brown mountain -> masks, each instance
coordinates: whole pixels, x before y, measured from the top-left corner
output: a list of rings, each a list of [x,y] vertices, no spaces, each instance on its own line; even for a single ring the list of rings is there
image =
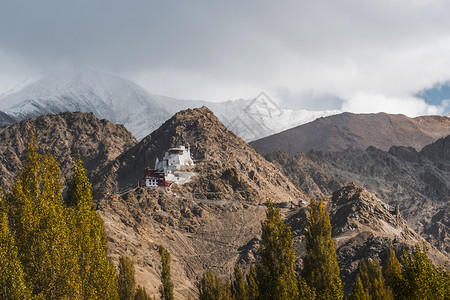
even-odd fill
[[[197,277],[209,269],[225,278],[229,277],[236,262],[247,264],[254,262],[260,231],[260,223],[265,217],[265,207],[259,204],[269,198],[276,202],[307,200],[307,196],[286,179],[277,168],[266,160],[251,147],[226,128],[206,106],[198,109],[181,111],[136,145],[125,152],[103,170],[94,185],[99,202],[99,209],[105,224],[111,254],[116,262],[120,255],[129,255],[135,261],[137,282],[155,294],[160,283],[159,272],[160,263],[156,245],[163,244],[172,254],[172,274],[177,299],[192,296],[196,289]],[[195,164],[192,170],[198,174],[190,182],[181,186],[173,185],[170,190],[136,187],[146,166],[153,166],[157,156],[161,157],[168,148],[189,143]]]
[[[25,121],[0,129],[0,167],[8,184],[24,156],[28,131],[34,127],[40,149],[51,151],[62,164],[63,173],[67,171],[71,156],[81,153],[94,181],[95,195],[108,237],[110,254],[117,263],[119,255],[127,255],[135,262],[137,282],[155,296],[160,284],[160,261],[156,246],[163,244],[172,254],[172,273],[176,299],[194,295],[198,276],[208,269],[218,274],[224,279],[229,279],[236,262],[246,268],[257,259],[257,250],[260,243],[260,225],[265,216],[265,207],[260,204],[269,198],[278,203],[292,201],[300,206],[293,208],[282,208],[282,214],[293,227],[299,266],[304,252],[303,234],[307,215],[305,207],[300,201],[307,201],[309,197],[324,196],[328,204],[344,283],[351,282],[360,259],[369,255],[377,255],[383,258],[385,248],[391,241],[398,250],[424,240],[409,227],[396,210],[380,201],[385,195],[407,195],[417,187],[434,192],[434,198],[422,205],[413,201],[400,209],[405,212],[417,210],[436,221],[433,226],[425,226],[421,233],[432,237],[448,225],[448,211],[427,208],[428,202],[438,203],[441,193],[440,185],[423,184],[413,164],[423,163],[423,171],[445,178],[446,160],[434,159],[436,155],[445,157],[447,141],[441,140],[427,147],[419,155],[409,148],[393,148],[390,153],[372,148],[366,151],[348,150],[336,158],[322,159],[330,154],[316,153],[299,156],[308,164],[303,164],[283,153],[273,154],[273,165],[251,147],[225,128],[208,108],[203,108],[179,112],[158,129],[138,143],[123,126],[95,118],[92,114],[72,113],[45,116]],[[164,189],[136,187],[143,176],[144,167],[153,166],[157,156],[161,158],[167,148],[190,143],[195,166],[191,171],[198,173],[188,184]],[[378,183],[377,197],[353,185],[348,186],[327,197],[333,191],[352,178],[360,179],[367,175],[363,171],[372,174],[374,188]],[[445,258],[432,248],[433,259],[440,262]],[[282,172],[292,179],[292,184]],[[394,193],[396,183],[399,193]],[[414,183],[411,191],[406,188]],[[304,180],[292,175],[299,174]]]
[[[416,231],[446,254],[450,256],[450,212],[448,206],[450,199],[450,163],[448,154],[450,150],[450,135],[424,147],[421,152],[417,152],[413,148],[393,147],[388,152],[372,147],[365,150],[350,150],[329,153],[311,152],[306,154],[300,153],[291,158],[285,151],[272,152],[265,156],[268,160],[278,164],[285,174],[299,188],[309,195],[317,197],[325,197],[341,187],[351,182],[363,187],[391,206],[399,206],[400,211],[412,229]]]
[[[326,199],[332,226],[332,237],[335,242],[336,251],[343,281],[345,285],[345,291],[349,292],[355,281],[358,270],[358,266],[361,259],[377,256],[384,265],[388,247],[392,244],[399,257],[404,249],[412,249],[415,244],[429,246],[429,256],[437,263],[443,264],[448,259],[430,245],[418,234],[410,228],[397,209],[386,204],[372,194],[358,186],[351,184],[339,189]],[[291,216],[288,220],[292,227],[295,239],[294,243],[298,258],[298,264],[301,265],[301,257],[304,252],[303,231],[306,225],[306,213],[305,208]]]
[[[10,185],[15,175],[20,168],[25,157],[30,130],[34,130],[40,151],[52,153],[61,165],[62,173],[66,175],[71,166],[71,158],[80,153],[88,170],[91,178],[105,165],[114,159],[125,150],[136,144],[136,140],[131,133],[127,131],[123,125],[117,125],[105,120],[96,118],[93,114],[76,112],[72,113],[67,112],[55,115],[46,115],[22,121],[11,126],[0,129],[0,184],[6,187]]]
[[[343,113],[318,119],[314,121],[253,142],[249,143],[259,152],[263,154],[277,150],[284,150],[290,155],[294,155],[298,152],[321,151],[325,152],[338,151],[349,149],[364,149],[373,146],[386,151],[393,145],[411,147],[419,150],[426,145],[450,134],[450,118],[442,116],[425,116],[410,118],[406,116],[382,113],[372,114],[363,114]]]
[[[246,199],[264,203],[269,197],[275,202],[297,201],[308,198],[303,193],[295,188],[282,174],[279,170],[266,160],[244,141],[226,128],[208,108],[204,107],[196,109],[187,109],[176,114],[159,128],[145,138],[135,146],[126,151],[100,172],[98,177],[94,181],[94,188],[98,195],[120,192],[131,187],[136,187],[144,175],[144,167],[154,168],[156,157],[162,158],[165,152],[172,147],[189,144],[194,161],[197,162],[194,171],[199,173],[186,188],[191,192],[208,199]]]

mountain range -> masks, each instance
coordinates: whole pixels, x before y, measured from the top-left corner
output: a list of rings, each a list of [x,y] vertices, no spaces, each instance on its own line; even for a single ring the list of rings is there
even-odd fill
[[[139,142],[123,126],[99,119],[89,113],[63,113],[28,119],[0,129],[1,167],[10,180],[3,182],[6,186],[10,185],[15,172],[20,169],[29,130],[34,127],[40,151],[52,152],[62,164],[63,175],[67,175],[70,158],[80,152],[88,168],[99,213],[103,219],[108,239],[109,253],[116,265],[121,255],[130,256],[135,264],[137,283],[156,296],[160,282],[160,260],[157,246],[163,244],[172,254],[172,278],[174,282],[176,298],[193,297],[198,276],[208,269],[228,280],[237,262],[245,270],[258,259],[258,248],[261,242],[261,223],[265,217],[265,207],[261,204],[269,198],[280,205],[283,217],[292,227],[298,267],[302,264],[307,207],[310,198],[323,198],[330,214],[341,274],[347,292],[354,281],[360,259],[376,255],[384,262],[388,245],[392,243],[398,254],[418,243],[426,245],[432,260],[441,263],[449,259],[448,244],[448,221],[450,136],[425,146],[419,153],[411,148],[395,146],[386,151],[372,147],[366,150],[348,149],[344,151],[326,153],[320,152],[300,153],[293,157],[282,151],[273,152],[264,157],[223,125],[210,109],[203,107],[179,112]],[[189,143],[195,163],[193,170],[197,175],[183,186],[174,185],[168,190],[141,187],[145,167],[150,166],[170,147]]]
[[[450,118],[443,116],[423,116],[412,118],[399,114],[378,113],[374,114],[356,114],[347,112],[340,114],[319,118],[313,121],[255,141],[250,143],[257,151],[263,154],[277,150],[284,150],[291,156],[299,152],[306,153],[313,150],[326,152],[341,151],[349,149],[365,149],[371,146],[387,151],[392,145],[410,147],[419,151],[426,145],[450,134]]]
[[[357,184],[372,193],[392,207],[397,207],[409,226],[447,255],[450,255],[450,211],[448,206],[450,199],[450,167],[449,163],[450,135],[424,147],[419,153],[415,149],[399,146],[394,146],[388,151],[384,151],[371,146],[365,150],[353,149],[348,149],[344,151],[324,153],[320,152],[298,153],[293,157],[288,155],[285,150],[268,153],[265,158],[279,166],[285,175],[301,190],[315,198],[323,198],[344,185],[351,183]]]
[[[152,94],[131,81],[94,70],[89,69],[78,73],[65,73],[55,74],[25,85],[6,94],[0,96],[0,124],[11,124],[16,121],[47,114],[55,114],[67,111],[91,112],[99,118],[107,119],[114,123],[122,124],[140,140],[157,128],[179,110],[204,106],[208,106],[228,128],[247,141],[258,139],[313,120],[318,117],[339,113],[339,111],[322,111],[290,110],[281,108],[265,94],[261,93],[253,99],[246,100],[242,99],[232,101],[220,102],[181,100]]]

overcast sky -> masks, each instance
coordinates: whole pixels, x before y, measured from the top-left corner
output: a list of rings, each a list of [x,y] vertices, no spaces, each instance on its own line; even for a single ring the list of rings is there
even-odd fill
[[[136,82],[153,93],[185,99],[198,99],[216,101],[254,97],[262,90],[279,102],[288,107],[315,109],[338,109],[357,112],[376,112],[381,111],[403,113],[413,116],[448,111],[439,103],[427,103],[413,96],[417,92],[436,83],[450,80],[450,1],[427,0],[283,1],[173,1],[97,1],[93,0],[61,1],[21,1],[5,0],[0,5],[0,94],[25,80],[63,69],[93,68],[121,76]]]

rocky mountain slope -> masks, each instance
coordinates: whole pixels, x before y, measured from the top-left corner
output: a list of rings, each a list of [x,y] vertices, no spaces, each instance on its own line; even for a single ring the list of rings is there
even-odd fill
[[[137,284],[144,285],[151,294],[156,295],[160,284],[160,259],[156,247],[162,243],[172,254],[172,277],[175,284],[175,299],[182,299],[195,294],[197,278],[206,270],[211,270],[225,279],[229,278],[237,262],[245,269],[256,260],[260,238],[261,222],[265,217],[265,207],[260,204],[269,198],[278,203],[293,202],[299,205],[292,208],[282,208],[282,214],[292,226],[299,267],[304,253],[303,233],[306,223],[306,205],[310,197],[325,196],[345,182],[336,177],[334,182],[316,169],[318,162],[304,156],[310,163],[304,177],[307,184],[302,185],[290,174],[293,184],[282,174],[280,162],[292,159],[286,153],[275,155],[274,164],[270,163],[246,143],[228,130],[207,107],[182,111],[167,121],[158,129],[138,143],[124,127],[96,117],[88,113],[67,113],[43,116],[0,128],[0,162],[1,178],[8,184],[23,159],[29,128],[35,129],[41,151],[50,151],[62,164],[63,172],[67,172],[70,158],[80,152],[93,179],[96,198],[108,238],[110,255],[116,263],[121,254],[129,256],[135,263]],[[383,260],[386,246],[392,241],[397,250],[425,241],[409,227],[397,210],[357,186],[349,185],[325,198],[330,211],[336,245],[344,282],[352,283],[360,258],[378,254]],[[374,171],[374,177],[383,175],[387,167],[396,166],[400,176],[386,175],[386,189],[390,189],[388,178],[398,181],[398,188],[405,193],[408,182],[400,181],[403,170],[400,156],[411,160],[414,155],[441,171],[447,169],[448,139],[443,139],[426,147],[417,155],[406,148],[395,148],[398,156],[375,149],[371,149],[375,154],[361,156],[360,165],[353,155],[353,165],[349,162],[352,157],[343,155],[333,161],[322,163],[330,168],[333,164],[339,174],[351,174],[350,169]],[[161,157],[169,147],[190,143],[195,166],[192,170],[198,174],[183,186],[174,185],[169,189],[136,187],[146,166],[153,166],[156,156]],[[383,166],[378,168],[362,164],[371,156],[385,162]],[[439,230],[446,219],[438,214],[428,214],[439,221],[428,230]],[[432,248],[432,259],[440,263],[446,258]],[[337,169],[338,161],[349,165],[347,173]],[[415,205],[423,213],[428,213],[425,206]],[[321,177],[329,186],[318,182]],[[332,154],[315,154],[324,156]]]
[[[9,115],[2,111],[0,111],[0,126],[5,126],[13,124],[18,121],[15,118]]]
[[[307,196],[286,179],[277,168],[268,162],[246,143],[231,132],[218,120],[208,108],[181,111],[136,145],[125,152],[101,171],[94,185],[101,215],[104,219],[112,256],[115,260],[121,255],[128,255],[135,261],[137,268],[137,279],[139,283],[149,288],[150,292],[156,293],[159,282],[159,257],[156,245],[163,244],[172,254],[172,276],[177,297],[183,298],[194,294],[197,277],[209,269],[225,278],[230,275],[236,262],[244,264],[254,262],[261,222],[265,216],[265,207],[259,204],[270,198],[275,202],[281,202],[307,200]],[[190,182],[181,186],[173,185],[170,190],[136,187],[138,181],[142,179],[144,167],[153,166],[157,156],[161,157],[168,148],[189,143],[195,165],[191,171],[198,173]]]
[[[181,111],[134,147],[128,150],[100,172],[99,180],[94,185],[100,200],[100,209],[110,241],[111,255],[116,259],[121,255],[127,255],[133,258],[137,266],[137,280],[155,295],[159,281],[159,259],[156,246],[162,243],[173,254],[173,278],[175,282],[177,297],[183,298],[194,294],[197,276],[210,269],[225,279],[229,278],[236,263],[242,264],[245,269],[257,259],[257,250],[260,243],[260,223],[265,217],[265,208],[259,204],[269,197],[276,202],[292,201],[300,206],[294,209],[282,208],[283,215],[293,227],[299,266],[304,252],[303,234],[306,224],[306,198],[317,195],[311,192],[307,196],[276,171],[273,165],[262,162],[261,157],[244,142],[224,127],[208,108],[204,107],[200,109]],[[383,260],[386,248],[391,241],[399,251],[417,243],[427,243],[421,236],[412,230],[397,211],[374,196],[356,186],[351,186],[340,190],[328,200],[343,278],[346,283],[352,283],[360,259],[369,255],[379,255]],[[142,176],[144,166],[152,166],[156,157],[161,157],[166,148],[189,142],[196,165],[193,170],[198,174],[191,182],[181,186],[175,185],[168,191],[134,187]],[[432,248],[433,260],[443,263],[445,256]]]
[[[172,278],[174,282],[176,299],[182,299],[195,295],[196,290],[195,283],[203,272],[210,270],[228,280],[231,276],[236,262],[245,270],[258,259],[257,253],[261,240],[261,222],[265,217],[265,207],[252,202],[239,199],[221,200],[202,200],[185,192],[184,188],[178,187],[175,190],[177,196],[160,190],[137,188],[121,195],[112,195],[100,203],[100,212],[105,223],[111,255],[116,262],[122,254],[131,257],[135,263],[137,282],[146,287],[151,294],[156,295],[160,281],[160,261],[157,247],[162,243],[172,254]],[[416,244],[427,245],[430,250],[430,257],[437,263],[444,263],[448,258],[435,249],[418,234],[411,229],[396,209],[387,205],[373,195],[353,184],[342,188],[326,199],[333,227],[332,236],[335,241],[340,268],[346,292],[350,290],[356,276],[360,259],[377,256],[384,262],[388,245],[392,243],[399,256],[404,249],[410,249]],[[292,227],[298,267],[302,266],[302,258],[305,254],[304,231],[306,227],[307,211],[305,206],[292,209],[282,207],[282,213]]]
[[[392,244],[399,256],[404,249],[412,249],[415,244],[428,245],[430,257],[436,262],[443,264],[448,258],[432,247],[418,234],[410,228],[397,209],[386,204],[372,194],[358,186],[351,184],[338,189],[326,199],[332,226],[332,236],[335,243],[338,260],[346,292],[350,291],[358,272],[358,266],[361,259],[376,256],[384,263],[389,245]],[[294,243],[297,254],[301,256],[304,250],[303,233],[306,223],[306,207],[290,217],[288,221],[292,227],[295,239]],[[298,257],[298,264],[301,265],[301,259]]]
[[[299,153],[293,157],[282,151],[273,152],[266,155],[267,159],[278,164],[294,184],[308,194],[317,197],[325,197],[340,187],[351,182],[363,187],[376,195],[386,203],[392,206],[399,206],[400,211],[410,226],[446,254],[450,255],[450,237],[449,208],[448,204],[450,200],[450,171],[449,162],[450,136],[437,141],[423,148],[420,153],[411,148],[399,147],[392,147],[388,152],[372,147],[365,150],[349,150],[331,153],[311,152],[307,154]]]
[[[450,134],[450,118],[442,116],[424,116],[412,118],[402,115],[396,115],[383,113],[371,114],[364,114],[342,113],[342,114],[321,118],[314,121],[250,143],[260,153],[265,154],[271,151],[284,150],[290,155],[294,155],[298,152],[321,151],[326,152],[339,151],[349,149],[366,149],[370,145],[386,151],[393,145],[411,147],[419,150],[426,145]]]
[[[145,167],[154,168],[156,157],[162,158],[164,154],[169,148],[189,144],[195,164],[193,171],[200,174],[192,179],[192,183],[188,185],[193,192],[209,199],[221,198],[232,199],[236,197],[256,199],[263,202],[270,198],[275,202],[296,201],[306,199],[305,195],[294,187],[281,173],[276,167],[269,163],[250,146],[225,127],[213,113],[206,107],[185,110],[176,114],[159,128],[136,145],[125,152],[100,172],[94,182],[94,188],[99,195],[123,191],[125,189],[136,186],[143,177]],[[241,195],[243,191],[250,194]]]
[[[202,106],[208,106],[228,128],[247,141],[258,139],[313,120],[319,117],[339,113],[339,111],[321,111],[291,110],[280,108],[263,92],[254,99],[219,102],[180,100],[152,94],[130,81],[90,69],[78,73],[69,73],[55,74],[41,79],[36,82],[27,84],[5,95],[0,95],[0,109],[19,120],[46,114],[73,111],[93,112],[97,117],[107,119],[114,123],[123,124],[140,140],[157,128],[165,121],[178,111],[189,108],[198,108]],[[0,125],[2,117],[0,113]]]
[[[56,115],[47,115],[25,120],[10,126],[0,129],[0,185],[7,187],[11,184],[14,177],[21,166],[21,162],[25,159],[30,130],[34,130],[40,151],[52,153],[61,165],[63,176],[71,167],[71,158],[81,154],[91,178],[96,175],[101,168],[114,159],[125,150],[136,144],[136,140],[131,133],[127,131],[123,125],[116,125],[106,120],[100,120],[90,113],[71,113],[67,112]]]

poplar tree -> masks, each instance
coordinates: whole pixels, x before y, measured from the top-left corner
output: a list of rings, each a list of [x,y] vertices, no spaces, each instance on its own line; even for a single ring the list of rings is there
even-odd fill
[[[230,288],[229,284],[223,284],[218,276],[213,274],[209,271],[205,272],[197,285],[199,294],[199,300],[228,300],[232,299]]]
[[[74,160],[73,175],[67,184],[68,188],[65,202],[68,207],[69,213],[68,223],[72,226],[72,243],[78,262],[78,272],[81,278],[81,290],[83,299],[118,299],[118,294],[117,287],[116,272],[111,260],[107,257],[107,240],[105,235],[103,222],[100,217],[96,212],[93,202],[91,184],[88,179],[87,172],[83,165],[83,162],[79,157]]]
[[[153,300],[152,297],[149,296],[144,288],[140,286],[139,286],[136,288],[134,300]]]
[[[309,215],[307,227],[305,232],[306,248],[306,254],[303,260],[303,265],[302,274],[309,287],[314,290],[317,299],[343,299],[343,288],[340,276],[340,272],[337,260],[334,242],[331,237],[331,227],[329,215],[322,201],[317,205],[313,199],[309,206]]]
[[[384,279],[382,275],[381,268],[378,258],[371,258],[367,260],[362,260],[360,264],[360,269],[359,273],[357,277],[357,283],[349,299],[356,300],[362,299],[377,300],[387,300],[394,299],[389,289],[385,286]]]
[[[0,189],[0,299],[6,299],[10,300],[19,299],[25,299],[23,300],[31,299],[31,295],[30,291],[26,285],[22,266],[17,255],[17,249],[14,238],[8,227],[7,206],[2,192]]]
[[[280,210],[269,201],[266,205],[267,207],[266,218],[262,224],[262,244],[259,249],[261,260],[257,270],[259,286],[259,297],[262,299],[275,299],[279,300],[290,299],[296,299],[299,294],[295,272],[295,253],[293,247],[293,240],[290,227],[281,220]]]
[[[250,300],[255,300],[259,298],[259,290],[257,278],[257,273],[256,269],[254,265],[252,265],[251,264],[249,273],[247,276],[247,298]]]
[[[384,270],[384,274],[385,282],[393,294],[395,299],[400,299],[402,294],[404,293],[403,288],[403,284],[402,267],[399,261],[396,256],[392,245],[390,245],[388,251],[387,259],[385,265]]]
[[[245,300],[249,299],[247,293],[248,288],[244,278],[244,276],[241,269],[237,264],[234,269],[234,279],[231,285],[231,290],[233,298],[234,299],[241,300]]]
[[[23,267],[25,281],[30,288],[33,297],[39,299],[56,299],[67,298],[76,299],[80,298],[79,287],[79,277],[77,273],[77,261],[73,253],[69,239],[70,231],[66,221],[67,217],[64,209],[62,195],[62,184],[59,166],[51,155],[42,155],[37,152],[35,138],[31,133],[31,141],[28,145],[27,158],[12,187],[12,191],[8,196],[8,202],[10,206],[10,227],[14,233],[18,252],[18,257]]]
[[[164,300],[172,300],[174,299],[173,288],[173,284],[171,280],[170,268],[171,260],[170,254],[161,244],[159,247],[159,253],[161,257],[162,263],[161,277],[162,285],[159,291],[160,291],[161,299]]]
[[[356,282],[354,287],[351,293],[348,298],[350,300],[370,300],[370,296],[368,290],[364,288],[363,284],[361,280],[361,277],[358,275],[356,279]]]
[[[427,255],[428,251],[424,246],[423,250],[419,245],[416,245],[414,250],[410,253],[404,251],[402,260],[403,270],[403,277],[404,279],[402,288],[404,292],[400,298],[403,299],[449,299],[450,291],[450,279],[449,272],[442,267],[435,267]]]
[[[135,274],[134,265],[132,261],[127,257],[121,256],[119,260],[118,288],[119,296],[120,300],[134,300],[136,286],[135,279]]]

